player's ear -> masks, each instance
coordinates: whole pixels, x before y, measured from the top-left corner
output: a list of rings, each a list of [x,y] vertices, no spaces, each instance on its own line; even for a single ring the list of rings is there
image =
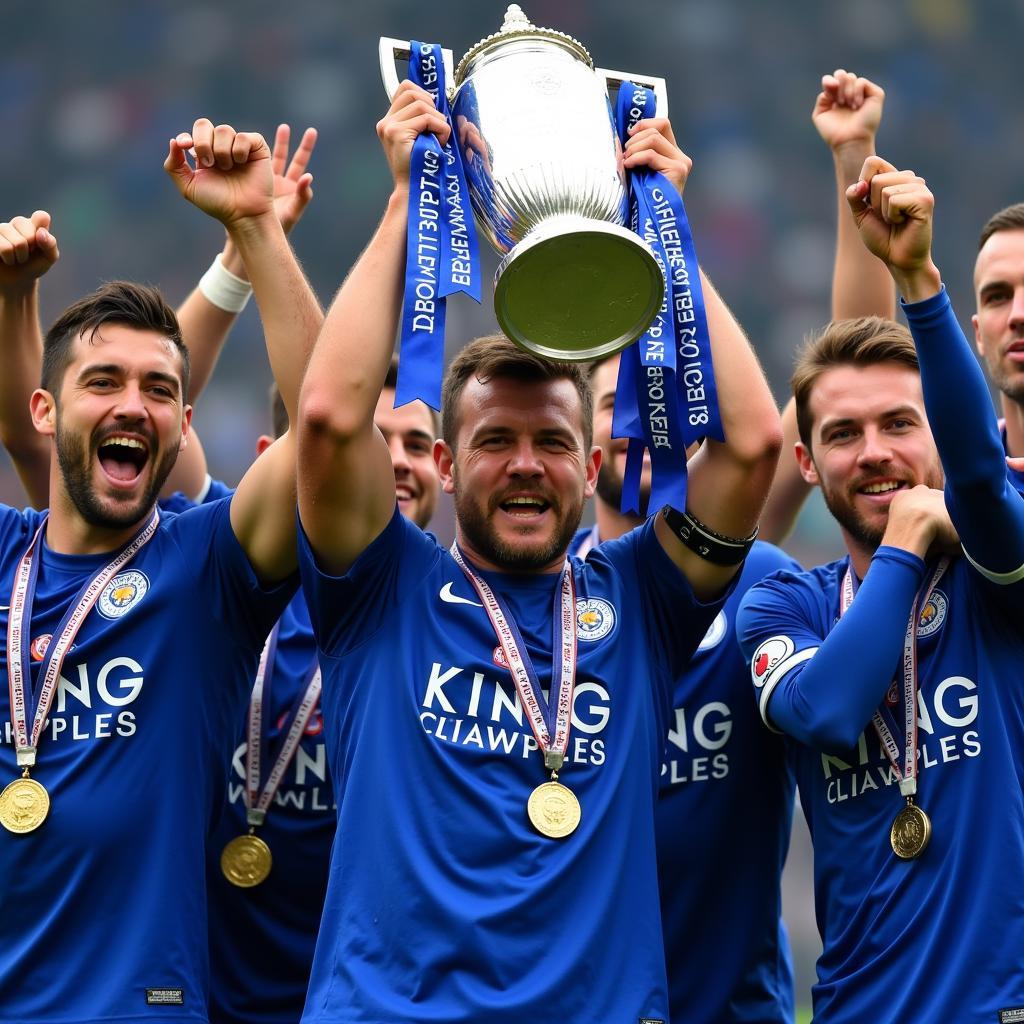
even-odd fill
[[[813,486],[819,485],[820,481],[816,467],[810,450],[802,441],[798,441],[794,446],[795,454],[801,474],[805,482]]]
[[[446,494],[454,494],[454,454],[445,441],[438,438],[434,443],[433,454],[434,461],[440,482],[441,488]]]
[[[56,429],[56,400],[50,392],[40,388],[33,392],[30,399],[30,411],[35,429],[41,434],[48,436],[54,436]]]
[[[985,357],[985,351],[984,344],[980,330],[980,324],[978,314],[973,314],[971,320],[974,332],[975,345],[978,354],[983,360]]]

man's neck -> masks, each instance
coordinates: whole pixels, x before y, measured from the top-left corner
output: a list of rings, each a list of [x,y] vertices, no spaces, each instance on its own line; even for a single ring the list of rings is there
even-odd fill
[[[152,513],[152,508],[136,523],[124,528],[109,528],[96,526],[85,521],[77,511],[68,511],[63,502],[57,501],[51,507],[47,522],[45,540],[49,549],[60,554],[83,555],[105,554],[118,551],[128,543],[148,521]]]
[[[1024,405],[1004,394],[1000,394],[1000,399],[1006,427],[1006,442],[1007,454],[1016,457],[1024,457]]]
[[[600,541],[615,540],[645,522],[642,516],[624,514],[598,496],[595,500],[595,517]]]

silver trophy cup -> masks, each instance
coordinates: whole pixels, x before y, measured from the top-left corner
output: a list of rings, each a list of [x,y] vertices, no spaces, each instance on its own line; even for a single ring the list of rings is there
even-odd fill
[[[652,249],[627,227],[628,202],[622,156],[608,92],[627,79],[654,89],[658,116],[667,116],[665,80],[595,68],[587,50],[569,35],[533,26],[517,5],[511,5],[500,31],[480,41],[466,53],[453,72],[451,51],[443,51],[453,123],[464,162],[477,225],[503,257],[495,275],[495,315],[505,334],[523,348],[549,358],[586,361],[612,354],[636,340],[650,324],[663,301],[664,282]],[[395,61],[410,57],[409,41],[380,39],[381,74],[390,99],[399,85]]]

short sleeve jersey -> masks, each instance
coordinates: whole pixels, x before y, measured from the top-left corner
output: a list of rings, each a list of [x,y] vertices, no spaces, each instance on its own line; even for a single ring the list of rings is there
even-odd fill
[[[522,1023],[526,1020],[597,1021],[668,1019],[655,861],[653,815],[673,681],[722,604],[700,605],[647,526],[573,564],[577,585],[578,670],[568,754],[559,778],[579,797],[583,816],[577,832],[559,841],[534,832],[525,814],[529,794],[548,778],[492,627],[473,588],[449,553],[397,513],[343,578],[320,573],[306,539],[300,539],[300,567],[323,667],[327,741],[338,806],[338,839],[333,849],[327,899],[303,1021]],[[514,615],[545,692],[550,685],[555,575],[483,574]]]
[[[931,818],[934,833],[920,858],[901,862],[889,846],[891,822],[904,804],[896,777],[870,723],[854,749],[822,752],[794,742],[797,783],[813,840],[816,911],[823,944],[814,994],[815,1020],[828,1024],[861,1024],[869,1020],[953,1021],[969,1024],[1024,1018],[1024,775],[1024,694],[1020,674],[1024,645],[1018,605],[1009,604],[1005,592],[981,579],[962,558],[954,561],[921,613],[917,631],[919,669],[917,802]],[[775,676],[771,658],[753,674],[762,687],[774,687],[787,672],[800,669],[800,652],[818,648],[838,620],[842,580],[849,562],[845,559],[805,573],[780,573],[751,589],[741,608],[740,639],[748,658],[766,641],[779,638],[772,650],[786,651]]]
[[[750,693],[749,673],[736,639],[736,616],[742,597],[752,585],[780,568],[799,570],[799,564],[775,546],[757,541],[748,555],[735,589],[703,638],[689,665],[675,682],[672,711],[662,769],[656,820],[660,892],[672,1019],[697,1024],[749,1021],[783,1024],[793,1019],[793,976],[788,943],[781,920],[780,878],[790,838],[794,784],[783,738],[763,728]],[[575,547],[591,534],[583,529],[574,540]],[[710,930],[708,921],[733,922]]]
[[[293,1024],[301,1017],[326,890],[328,862],[335,831],[335,812],[324,741],[322,710],[317,705],[258,835],[269,845],[274,863],[270,875],[257,887],[242,889],[227,881],[219,862],[225,844],[248,831],[245,802],[245,764],[248,724],[245,712],[240,717],[223,811],[207,846],[210,957],[210,1019],[213,1024]],[[264,717],[265,746],[263,780],[271,769],[266,757],[274,758],[316,661],[316,646],[303,595],[299,591],[281,617],[275,658],[264,693],[270,703]],[[161,503],[162,508],[177,512],[233,494],[232,488],[220,481],[210,479],[197,503],[179,491]]]
[[[18,1024],[28,1021],[79,1022],[206,1021],[206,911],[203,846],[226,784],[230,749],[266,634],[290,598],[295,582],[262,589],[232,531],[226,499],[179,515],[164,513],[155,536],[101,593],[66,658],[32,775],[52,797],[49,816],[38,830],[22,835],[0,832],[0,1022]],[[68,556],[51,551],[43,544],[30,632],[33,682],[38,678],[45,644],[81,587],[109,561],[109,556]],[[0,508],[0,628],[6,633],[14,571],[41,519],[38,512]],[[0,688],[0,781],[17,777],[7,686]],[[0,658],[6,676],[6,644]]]

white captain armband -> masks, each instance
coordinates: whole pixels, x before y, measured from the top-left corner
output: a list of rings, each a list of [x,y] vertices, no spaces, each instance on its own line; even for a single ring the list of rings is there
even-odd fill
[[[1024,579],[1024,564],[1015,570],[1004,573],[998,573],[987,569],[974,560],[965,548],[961,545],[965,557],[975,570],[984,577],[997,585],[1006,586],[1014,584]]]

